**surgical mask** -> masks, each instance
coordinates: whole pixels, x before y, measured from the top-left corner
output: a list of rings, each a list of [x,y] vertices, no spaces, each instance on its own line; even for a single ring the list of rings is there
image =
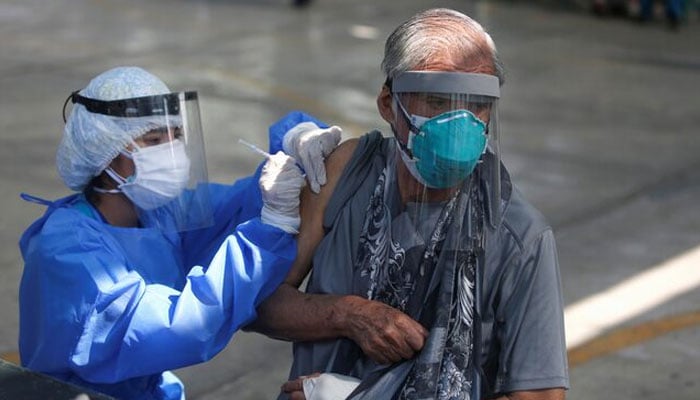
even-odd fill
[[[131,200],[135,205],[144,210],[151,210],[164,205],[178,196],[184,189],[189,181],[190,161],[185,151],[185,145],[181,140],[176,139],[171,142],[140,148],[134,152],[124,154],[132,159],[136,170],[135,174],[126,179],[122,177],[109,167],[104,171],[119,184],[118,189],[109,191],[96,188],[97,191],[110,193],[121,192]]]
[[[463,109],[446,112],[431,118],[415,115],[409,115],[397,98],[395,99],[410,126],[409,139],[406,148],[411,151],[413,157],[407,160],[408,156],[402,148],[402,160],[414,177],[420,182],[430,188],[448,188],[456,185],[468,177],[475,168],[486,148],[487,142],[485,123],[469,111]]]

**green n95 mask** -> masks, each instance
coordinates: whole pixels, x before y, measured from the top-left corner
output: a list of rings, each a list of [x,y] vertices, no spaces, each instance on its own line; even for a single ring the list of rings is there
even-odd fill
[[[495,227],[500,219],[501,180],[500,167],[498,101],[500,97],[500,80],[495,75],[454,71],[423,71],[413,70],[396,73],[387,77],[386,85],[391,93],[394,119],[391,124],[395,134],[401,159],[413,178],[424,186],[425,194],[432,190],[457,189],[464,182],[474,176],[484,191],[490,223]]]
[[[409,115],[397,97],[396,102],[409,124],[409,139],[406,148],[411,151],[412,157],[407,157],[406,151],[402,149],[402,158],[411,172],[417,180],[428,187],[441,189],[455,186],[465,179],[471,174],[485,150],[487,143],[487,125],[471,112],[463,109],[445,112],[434,117],[428,118],[416,115]]]

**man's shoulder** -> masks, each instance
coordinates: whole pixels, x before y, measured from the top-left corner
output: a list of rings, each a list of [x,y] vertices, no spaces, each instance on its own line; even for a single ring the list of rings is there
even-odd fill
[[[380,132],[375,130],[358,137],[348,139],[339,144],[329,156],[326,163],[333,162],[341,162],[345,164],[349,161],[353,154],[358,150],[364,152],[370,148],[382,145],[385,140]]]
[[[386,153],[388,142],[378,131],[374,131],[357,138],[350,139],[340,144],[326,161],[326,168],[328,176],[327,188],[322,187],[321,191],[327,194],[320,196],[325,198],[322,209],[326,210],[324,226],[329,227],[337,214],[348,202],[354,199],[361,203],[374,186],[379,174],[385,165]]]
[[[326,170],[328,175],[329,181],[333,181],[333,177],[339,180],[346,168],[354,168],[366,166],[366,162],[379,155],[384,153],[380,151],[386,147],[386,140],[379,131],[373,131],[356,138],[352,138],[342,142],[329,156],[326,161]],[[350,174],[355,175],[351,171]]]
[[[326,161],[326,170],[328,175],[336,174],[340,174],[349,161],[356,150],[360,141],[360,138],[352,138],[347,140],[346,140],[339,144],[328,157]]]

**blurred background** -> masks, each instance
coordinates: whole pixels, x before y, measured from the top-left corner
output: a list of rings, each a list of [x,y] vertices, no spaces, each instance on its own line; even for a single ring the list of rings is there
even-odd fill
[[[474,1],[368,0],[148,0],[0,0],[0,268],[1,274],[0,355],[17,363],[17,289],[23,266],[16,242],[23,231],[45,209],[19,199],[21,191],[52,200],[68,193],[55,172],[54,155],[63,127],[61,112],[65,98],[103,70],[120,65],[139,65],[161,77],[174,90],[199,90],[210,180],[228,182],[252,172],[261,159],[237,143],[239,137],[266,148],[268,126],[290,110],[301,109],[343,128],[346,139],[376,128],[389,132],[376,112],[375,98],[383,81],[379,67],[384,41],[395,26],[419,10],[436,6],[452,7],[478,19],[491,34],[507,69],[500,107],[503,159],[515,182],[550,221],[557,237],[565,299],[571,382],[568,399],[697,399],[700,388],[700,107],[700,1],[685,0],[681,16],[668,18],[662,1],[653,4],[651,16],[642,19],[640,2],[609,0]],[[225,351],[208,363],[176,371],[186,383],[188,399],[273,399],[287,376],[292,346],[251,333],[238,333]]]

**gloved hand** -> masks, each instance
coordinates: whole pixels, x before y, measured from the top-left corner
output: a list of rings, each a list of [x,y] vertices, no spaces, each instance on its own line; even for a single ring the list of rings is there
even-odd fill
[[[262,194],[263,206],[261,215],[262,222],[280,228],[286,232],[294,234],[298,233],[300,222],[299,207],[301,189],[305,183],[301,170],[297,167],[293,158],[281,152],[277,153],[269,157],[262,169],[259,184]]]
[[[319,193],[321,185],[326,184],[326,174],[324,162],[325,157],[329,155],[338,144],[341,138],[342,129],[337,126],[332,126],[328,128],[319,128],[314,122],[301,122],[292,128],[284,135],[283,144],[283,148],[285,152],[296,159],[302,166],[306,174],[311,190],[315,193]]]
[[[355,377],[333,373],[321,373],[317,372],[310,375],[302,376],[284,383],[281,388],[282,392],[288,395],[289,399],[322,400],[342,400],[347,398],[355,389],[361,381]]]
[[[306,400],[342,400],[347,398],[355,389],[361,381],[355,377],[333,373],[323,373],[318,376],[310,377],[303,380],[303,389]]]

